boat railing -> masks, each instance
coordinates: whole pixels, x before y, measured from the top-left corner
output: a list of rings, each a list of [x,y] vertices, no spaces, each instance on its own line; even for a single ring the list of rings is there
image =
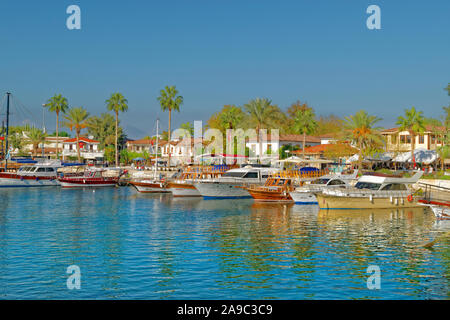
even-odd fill
[[[281,171],[275,172],[270,175],[271,178],[289,178],[293,180],[298,183],[303,180],[306,179],[318,178],[325,175],[329,173],[329,171],[327,170],[312,171],[290,170],[285,170]]]
[[[409,190],[372,190],[368,189],[348,188],[343,189],[337,188],[325,188],[320,191],[324,194],[333,196],[346,197],[355,197],[362,198],[366,197],[370,199],[371,198],[407,198],[417,196],[413,191]]]

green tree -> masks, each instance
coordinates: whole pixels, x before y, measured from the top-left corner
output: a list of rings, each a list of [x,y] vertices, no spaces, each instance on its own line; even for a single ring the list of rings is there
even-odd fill
[[[259,156],[262,157],[262,143],[260,135],[260,130],[265,129],[280,128],[281,124],[285,120],[285,116],[278,107],[271,104],[271,100],[264,98],[257,98],[250,101],[244,105],[244,109],[247,113],[247,117],[246,121],[249,126],[256,129],[258,137],[259,145]]]
[[[77,153],[78,161],[81,162],[80,150],[79,145],[80,132],[88,126],[89,113],[82,107],[78,107],[76,108],[70,108],[66,115],[64,116],[65,120],[64,125],[72,131],[75,130],[77,142]]]
[[[241,108],[237,107],[233,105],[225,105],[221,111],[219,116],[219,120],[222,128],[227,129],[234,129],[238,127],[242,122],[245,116],[245,115]]]
[[[192,138],[194,134],[194,128],[193,124],[189,123],[191,122],[187,122],[182,124],[181,123],[180,128],[185,130],[189,133]]]
[[[115,141],[116,124],[114,116],[108,113],[103,113],[99,116],[93,116],[89,118],[89,124],[87,128],[88,134],[93,136],[96,140],[100,141],[99,148],[104,150],[105,147],[109,145],[114,145]],[[119,145],[123,144],[126,138],[122,128],[120,126],[120,122],[119,120],[118,137]]]
[[[37,128],[30,128],[32,129],[28,131],[27,134],[29,140],[32,145],[34,157],[35,156],[37,155],[37,149],[39,145],[40,144],[45,142],[45,140],[46,134],[41,130]]]
[[[365,110],[360,110],[354,115],[345,118],[344,123],[344,139],[350,139],[353,144],[357,146],[359,158],[358,161],[358,168],[362,169],[362,160],[364,156],[366,156],[375,151],[383,144],[383,138],[379,132],[379,128],[373,126],[382,119],[375,116],[369,115]]]
[[[177,93],[179,93],[175,86],[167,86],[160,91],[160,96],[157,98],[163,111],[168,111],[169,115],[168,130],[168,142],[170,146],[171,134],[171,114],[172,110],[179,112],[180,107],[183,103],[183,97]],[[171,155],[170,148],[169,146],[168,163],[170,167]]]
[[[400,126],[399,131],[408,131],[411,137],[411,157],[414,163],[415,161],[414,155],[415,145],[415,137],[419,134],[423,134],[425,130],[425,120],[422,114],[422,111],[417,111],[414,106],[409,110],[405,110],[405,116],[398,116],[396,124]]]
[[[128,109],[128,102],[121,93],[113,93],[110,98],[106,100],[107,108],[109,111],[113,111],[115,114],[116,119],[115,128],[115,160],[116,166],[119,166],[118,140],[119,134],[118,127],[119,129],[119,112],[126,112]]]
[[[56,94],[51,98],[50,98],[44,106],[47,107],[50,112],[52,112],[56,113],[56,141],[57,139],[56,146],[56,155],[59,160],[59,139],[58,141],[59,135],[59,117],[60,113],[66,113],[69,108],[68,101],[67,99],[60,94]]]
[[[314,133],[318,125],[315,119],[315,115],[313,109],[305,109],[303,110],[298,110],[295,116],[294,121],[293,127],[295,132],[303,135],[303,157],[305,157],[305,153],[306,135],[310,135]]]

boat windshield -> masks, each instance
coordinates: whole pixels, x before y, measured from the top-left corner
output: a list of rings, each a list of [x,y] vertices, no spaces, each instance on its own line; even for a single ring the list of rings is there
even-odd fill
[[[381,184],[366,182],[357,182],[355,186],[358,189],[366,189],[375,190],[379,190]]]
[[[227,172],[223,174],[222,177],[228,177],[235,178],[239,178],[244,176],[246,172]]]
[[[318,179],[314,180],[310,183],[313,184],[318,185],[327,184],[329,180],[330,179]]]

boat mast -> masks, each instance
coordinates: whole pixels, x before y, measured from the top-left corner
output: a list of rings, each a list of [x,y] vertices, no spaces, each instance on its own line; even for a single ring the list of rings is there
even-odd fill
[[[10,97],[11,93],[7,92],[7,100],[6,119],[6,130],[5,141],[6,139],[5,146],[5,151],[4,151],[8,156],[9,145],[8,147],[9,129],[9,113],[10,101]],[[7,166],[8,160],[7,156],[5,156],[5,173],[7,170]]]
[[[156,152],[155,163],[155,169],[154,178],[156,179],[157,172],[158,160],[158,142],[159,126],[159,119],[157,119],[156,128],[156,149],[155,154]]]

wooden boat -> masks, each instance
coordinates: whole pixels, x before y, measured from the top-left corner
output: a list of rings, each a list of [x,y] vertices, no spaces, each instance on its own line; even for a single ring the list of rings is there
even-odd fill
[[[58,178],[58,180],[62,188],[72,188],[95,187],[111,187],[116,186],[122,174],[126,173],[126,171],[122,172],[117,176],[110,177],[103,174],[107,171],[104,169],[90,169],[85,171],[82,175],[78,174],[72,175],[65,175]]]
[[[294,190],[292,180],[288,178],[284,178],[272,177],[273,178],[268,178],[263,186],[258,185],[254,185],[245,188],[249,193],[255,201],[280,202],[293,202],[293,200],[289,193]]]
[[[166,183],[163,181],[158,180],[154,179],[156,180],[150,180],[132,181],[128,182],[136,188],[138,192],[145,193],[166,193],[170,192],[166,187]]]

